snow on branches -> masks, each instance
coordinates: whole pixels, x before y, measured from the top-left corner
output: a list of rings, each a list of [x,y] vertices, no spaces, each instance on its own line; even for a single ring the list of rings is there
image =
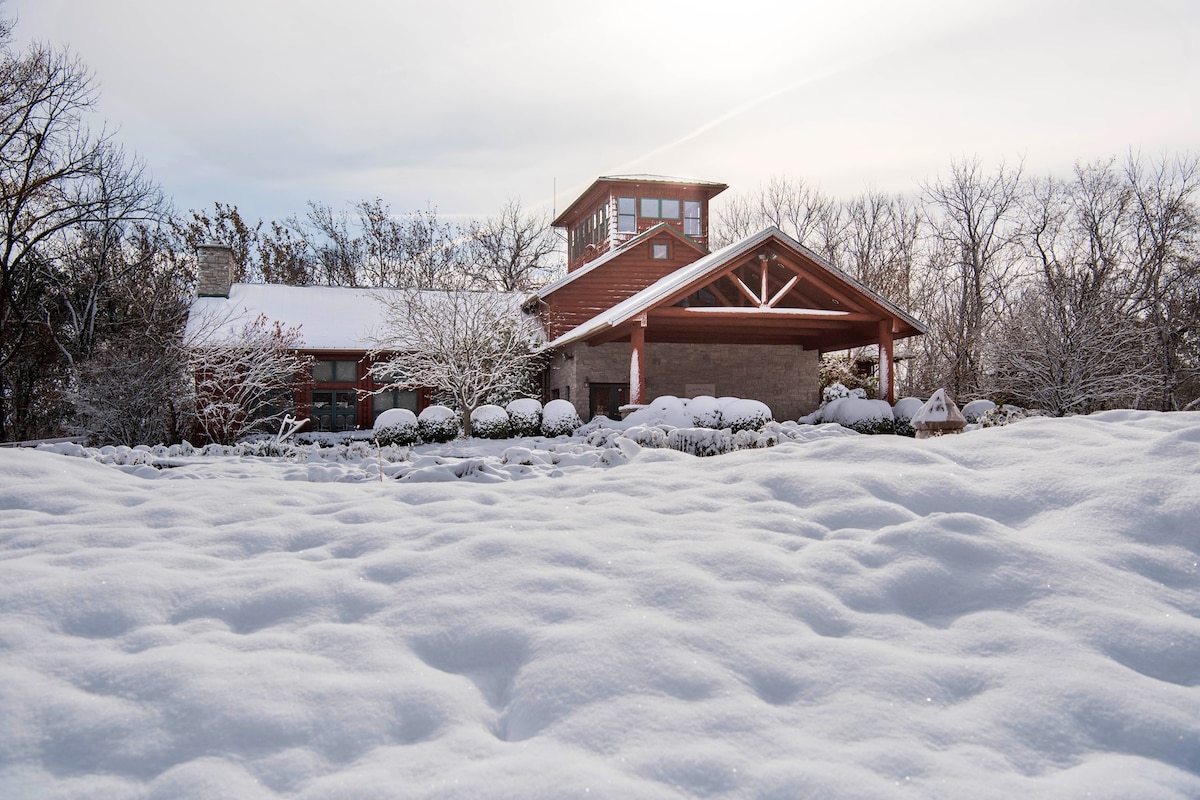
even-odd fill
[[[254,428],[273,429],[293,408],[295,392],[308,380],[311,358],[296,351],[303,344],[298,327],[287,327],[260,314],[256,319],[245,322],[232,336],[220,337],[214,332],[220,328],[215,324],[202,325],[189,347],[189,365],[195,381],[195,423],[198,435],[207,442],[230,444]]]
[[[540,351],[544,338],[538,318],[522,313],[518,294],[450,289],[400,292],[380,298],[385,307],[384,330],[376,338],[371,371],[377,386],[408,389],[425,388],[454,402],[462,415],[464,435],[471,436],[470,413],[485,403],[502,403],[529,394],[531,376],[543,360]]]

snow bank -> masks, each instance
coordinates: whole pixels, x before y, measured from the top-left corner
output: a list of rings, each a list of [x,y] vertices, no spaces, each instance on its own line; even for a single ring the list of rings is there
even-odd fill
[[[932,440],[844,435],[701,460],[674,451],[641,449],[621,469],[570,471],[557,481],[489,482],[491,442],[469,440],[445,466],[480,476],[451,483],[296,484],[278,478],[299,465],[230,458],[187,480],[143,480],[188,469],[111,465],[49,452],[0,450],[0,678],[0,796],[69,798],[572,797],[1071,798],[1191,798],[1200,796],[1200,466],[1200,416],[1122,411],[1072,419],[1043,419]],[[509,467],[535,469],[536,452],[507,446]]]

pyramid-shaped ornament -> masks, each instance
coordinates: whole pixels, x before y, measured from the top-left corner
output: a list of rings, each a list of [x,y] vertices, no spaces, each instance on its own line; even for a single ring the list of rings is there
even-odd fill
[[[954,402],[947,398],[944,389],[938,389],[912,418],[910,423],[915,430],[917,440],[941,435],[961,433],[966,424],[966,420]]]

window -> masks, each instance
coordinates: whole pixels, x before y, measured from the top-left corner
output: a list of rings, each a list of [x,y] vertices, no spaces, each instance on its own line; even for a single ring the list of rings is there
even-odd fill
[[[652,219],[680,219],[680,201],[676,199],[641,198],[641,217]]]
[[[635,198],[631,197],[618,197],[618,233],[636,233],[636,205]]]
[[[316,383],[357,383],[357,362],[353,360],[318,360],[313,363],[312,370],[312,380]]]
[[[404,408],[413,412],[414,414],[418,412],[418,392],[414,390],[387,390],[374,395],[372,399],[372,419],[377,419],[380,414],[387,410],[395,408]]]
[[[571,230],[570,247],[570,253],[572,260],[579,258],[584,255],[589,245],[599,245],[605,238],[607,234],[608,218],[608,206],[602,206],[581,222],[578,226]]]
[[[320,431],[342,431],[355,429],[357,422],[357,399],[355,390],[318,390],[312,392],[310,413],[312,429]]]
[[[669,257],[669,251],[667,243],[655,243],[651,245],[651,255],[653,259],[659,260],[668,259]]]
[[[701,203],[698,201],[685,201],[683,222],[684,226],[684,233],[689,236],[702,236],[701,217]]]

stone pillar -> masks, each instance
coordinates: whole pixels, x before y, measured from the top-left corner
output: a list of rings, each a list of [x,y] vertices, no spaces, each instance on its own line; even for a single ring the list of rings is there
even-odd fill
[[[197,247],[198,274],[197,279],[197,295],[203,297],[229,297],[234,275],[234,263],[232,249],[227,246],[218,244],[204,244]]]

